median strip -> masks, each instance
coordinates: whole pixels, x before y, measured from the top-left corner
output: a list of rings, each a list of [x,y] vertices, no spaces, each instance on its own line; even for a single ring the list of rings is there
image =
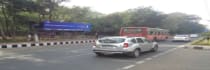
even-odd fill
[[[204,50],[205,49],[206,50],[210,50],[210,41],[209,41],[202,37],[203,38],[200,38],[192,42],[191,42],[184,46],[184,48],[189,48],[193,49]]]
[[[0,44],[0,48],[16,48],[29,47],[34,47],[41,46],[39,47],[44,46],[48,46],[61,45],[77,44],[93,43],[96,41],[94,40],[79,40],[77,41],[63,41],[49,42],[45,42],[31,43],[33,42],[26,43],[22,43],[8,44]]]

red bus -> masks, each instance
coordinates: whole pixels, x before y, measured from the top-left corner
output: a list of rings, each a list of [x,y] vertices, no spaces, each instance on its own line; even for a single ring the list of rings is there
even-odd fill
[[[164,40],[168,39],[169,35],[169,31],[165,29],[156,28],[142,27],[122,27],[120,31],[120,36],[130,36],[141,37],[145,37],[147,39],[152,41],[153,40],[157,41],[158,40]]]

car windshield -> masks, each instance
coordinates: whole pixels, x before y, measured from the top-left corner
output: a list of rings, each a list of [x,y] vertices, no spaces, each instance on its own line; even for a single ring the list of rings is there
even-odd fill
[[[125,41],[125,39],[123,38],[102,38],[104,39],[100,39],[99,42],[102,43],[121,43]]]

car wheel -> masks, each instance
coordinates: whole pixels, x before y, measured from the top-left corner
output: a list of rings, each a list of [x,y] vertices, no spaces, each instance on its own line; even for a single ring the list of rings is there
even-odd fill
[[[135,58],[139,56],[140,56],[140,52],[142,52],[138,49],[135,49],[131,54],[131,56]]]
[[[151,52],[156,52],[158,49],[158,45],[155,45],[154,48],[151,49]]]
[[[105,56],[103,55],[105,54],[96,52],[94,53],[98,56]]]

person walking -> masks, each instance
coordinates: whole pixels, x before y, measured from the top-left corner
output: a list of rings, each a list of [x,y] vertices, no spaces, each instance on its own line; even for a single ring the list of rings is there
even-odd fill
[[[98,32],[96,32],[95,34],[96,40],[98,37]]]

